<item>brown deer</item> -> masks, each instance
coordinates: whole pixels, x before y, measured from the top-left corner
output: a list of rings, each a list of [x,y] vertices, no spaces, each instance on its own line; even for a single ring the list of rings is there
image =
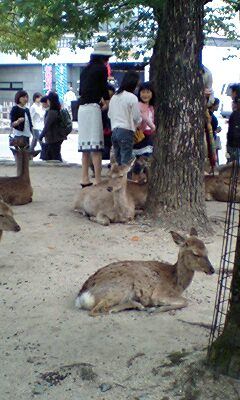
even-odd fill
[[[29,158],[31,157],[31,153],[25,148],[17,147],[15,151],[15,155],[17,166],[17,176],[13,177],[0,177],[0,195],[6,203],[13,205],[21,205],[26,204],[32,201],[33,190],[31,186],[30,178],[29,173]]]
[[[210,275],[214,273],[214,269],[209,260],[207,254],[207,250],[204,244],[197,236],[196,230],[192,228],[190,233],[190,237],[186,238],[174,232],[171,232],[173,239],[180,247],[177,262],[173,265],[165,262],[155,261],[124,261],[112,263],[100,269],[87,280],[83,285],[76,300],[76,306],[79,308],[89,310],[92,317],[101,313],[116,312],[128,309],[132,309],[145,310],[146,308],[159,307],[160,312],[180,309],[187,306],[187,300],[181,296],[183,292],[189,285],[192,281],[195,271],[200,271]]]
[[[10,207],[4,202],[2,198],[0,198],[0,241],[4,230],[5,231],[12,231],[16,232],[20,231],[21,228],[20,227],[15,220],[13,216],[13,213]]]
[[[223,202],[227,202],[228,200],[229,189],[230,179],[230,175],[229,177],[221,174],[216,176],[210,175],[206,175],[204,176],[205,186],[205,200],[210,201],[214,201],[212,200]],[[236,202],[240,202],[240,185],[238,185],[236,193]]]
[[[132,165],[133,161],[132,161],[127,165],[122,165],[112,164],[108,180],[104,181],[97,185],[84,188],[80,192],[74,206],[75,210],[85,215],[89,216],[91,220],[103,225],[108,225],[112,222],[127,222],[135,218],[135,204],[132,198],[128,193],[127,188],[127,174]]]

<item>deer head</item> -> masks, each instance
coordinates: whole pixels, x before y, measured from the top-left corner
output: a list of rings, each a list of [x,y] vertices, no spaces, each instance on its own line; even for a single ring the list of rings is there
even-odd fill
[[[13,216],[13,213],[10,207],[0,198],[0,231],[13,231],[17,232],[20,231],[21,228],[20,227],[15,220]]]
[[[135,160],[136,159],[132,160],[127,164],[122,165],[118,165],[117,163],[112,164],[109,175],[109,180],[107,190],[110,192],[115,192],[121,190],[127,182],[127,175],[129,171],[132,167],[135,161]]]
[[[197,231],[193,227],[190,232],[190,236],[186,238],[175,232],[171,231],[172,239],[173,237],[174,242],[180,246],[179,259],[183,261],[185,266],[190,270],[194,272],[195,271],[200,271],[205,273],[209,275],[215,272],[213,267],[208,257],[208,253],[206,248],[204,244],[198,237]]]

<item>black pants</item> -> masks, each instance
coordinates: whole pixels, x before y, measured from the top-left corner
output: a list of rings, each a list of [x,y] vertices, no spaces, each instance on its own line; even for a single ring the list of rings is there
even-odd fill
[[[46,160],[57,160],[62,161],[61,150],[62,140],[61,142],[51,143],[47,143],[46,150]]]

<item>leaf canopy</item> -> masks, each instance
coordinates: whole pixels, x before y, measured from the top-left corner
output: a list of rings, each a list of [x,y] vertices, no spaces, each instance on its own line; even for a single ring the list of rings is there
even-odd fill
[[[131,51],[137,57],[152,48],[156,37],[157,25],[156,16],[161,10],[167,0],[124,0],[120,2],[116,0],[90,0],[86,1],[74,0],[0,0],[0,50],[7,53],[15,52],[25,59],[29,54],[41,59],[45,58],[57,51],[57,44],[62,35],[69,34],[73,36],[72,45],[73,49],[79,46],[83,48],[92,41],[94,34],[101,31],[108,31],[114,51],[124,59]],[[240,0],[225,0],[226,5],[215,10],[207,4],[206,9],[206,33],[213,32],[218,33],[223,30],[231,39],[235,34],[231,20],[235,13],[240,7]]]

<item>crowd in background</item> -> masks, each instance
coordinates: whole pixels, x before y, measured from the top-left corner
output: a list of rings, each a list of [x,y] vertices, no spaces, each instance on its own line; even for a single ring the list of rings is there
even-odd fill
[[[112,54],[112,50],[107,42],[97,42],[94,48],[88,64],[81,73],[78,107],[78,151],[82,153],[82,187],[92,185],[89,175],[89,167],[92,163],[96,185],[101,181],[101,171],[102,159],[110,159],[111,147],[113,150],[115,159],[118,164],[127,164],[135,157],[149,157],[153,154],[154,136],[156,129],[154,115],[155,93],[150,82],[140,82],[139,75],[136,71],[128,71],[124,76],[117,91],[109,82],[107,64]],[[11,131],[10,144],[15,136],[22,136],[26,146],[30,146],[30,151],[34,151],[35,147],[39,141],[41,148],[40,159],[62,161],[61,148],[64,139],[62,134],[61,111],[63,107],[70,111],[72,101],[76,100],[76,96],[71,87],[64,96],[64,103],[62,107],[57,93],[51,92],[44,96],[39,93],[33,94],[33,102],[29,110],[26,106],[29,101],[27,92],[23,90],[16,92],[15,103],[10,114],[12,133]],[[205,149],[212,173],[218,161],[218,152],[221,148],[221,140],[219,135],[221,131],[215,113],[219,106],[219,99],[215,98],[212,89],[212,76],[210,71],[203,65],[203,77],[205,90],[206,106],[205,135]],[[233,112],[230,117],[227,138],[227,148],[228,162],[236,158],[236,151],[240,146],[240,85],[232,85]]]

